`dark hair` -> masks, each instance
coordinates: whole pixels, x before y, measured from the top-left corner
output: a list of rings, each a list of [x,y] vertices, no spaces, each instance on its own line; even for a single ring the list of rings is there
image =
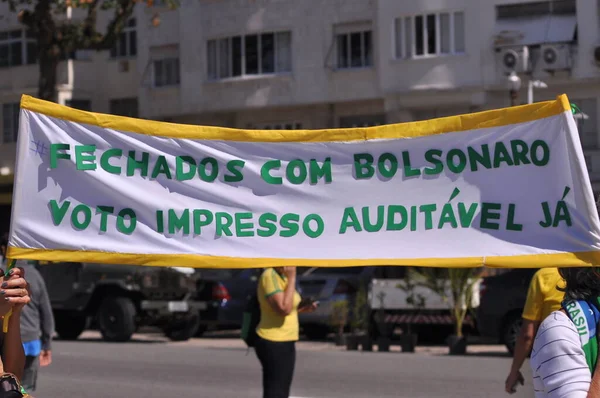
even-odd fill
[[[600,296],[600,270],[595,267],[571,267],[567,268],[559,268],[559,272],[566,283],[565,288],[558,287],[559,290],[565,292],[565,299],[580,300],[594,300]]]

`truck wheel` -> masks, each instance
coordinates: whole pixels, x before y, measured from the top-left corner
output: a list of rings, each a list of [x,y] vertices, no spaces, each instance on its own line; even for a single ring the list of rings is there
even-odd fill
[[[200,325],[200,320],[199,315],[195,314],[190,316],[186,321],[177,322],[172,325],[168,325],[164,330],[165,334],[170,340],[175,341],[186,341],[193,337],[197,332]]]
[[[507,319],[504,325],[502,335],[502,341],[505,345],[512,356],[514,354],[514,350],[518,336],[520,332],[522,322],[521,313],[516,313]]]
[[[58,312],[55,315],[55,328],[58,335],[61,340],[76,340],[81,334],[85,329],[87,325],[87,317],[81,315]]]
[[[97,314],[98,322],[98,326],[105,341],[118,342],[123,342],[128,341],[136,330],[136,325],[135,320],[136,310],[134,304],[129,298],[123,297],[116,297],[114,298],[105,298],[101,304]]]

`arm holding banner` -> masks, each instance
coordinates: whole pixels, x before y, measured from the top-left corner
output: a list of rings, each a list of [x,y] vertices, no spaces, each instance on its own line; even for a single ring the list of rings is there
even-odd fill
[[[4,336],[4,341],[2,349],[2,353],[4,360],[4,371],[15,375],[20,380],[22,379],[25,363],[25,356],[20,334],[20,310],[19,312],[15,312],[10,316],[8,324],[8,331]]]
[[[4,276],[0,291],[0,295],[4,297],[0,304],[0,314],[3,318],[8,317],[8,330],[5,331],[3,342],[2,353],[4,364],[4,371],[13,374],[21,379],[25,363],[25,357],[21,339],[20,326],[20,317],[22,308],[30,301],[27,283],[24,278],[24,271],[20,268],[13,268]]]
[[[15,267],[16,260],[9,261],[6,273],[0,270],[0,314],[2,321],[4,335],[2,341],[2,361],[0,361],[0,370],[14,374],[20,380],[22,376],[25,364],[25,355],[21,339],[20,326],[20,316],[22,308],[29,303],[30,299],[28,285],[24,278],[24,269]],[[7,234],[0,237],[0,258],[6,257],[7,239]]]

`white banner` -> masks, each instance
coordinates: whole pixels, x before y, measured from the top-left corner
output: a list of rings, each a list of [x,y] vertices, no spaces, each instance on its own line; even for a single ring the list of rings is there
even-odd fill
[[[22,100],[9,255],[14,258],[204,267],[256,267],[274,265],[340,266],[363,265],[489,266],[500,267],[579,266],[597,263],[600,258],[600,225],[576,127],[567,98],[563,95],[555,101],[433,120],[368,128],[303,131],[260,131],[179,125],[83,112],[23,96]]]

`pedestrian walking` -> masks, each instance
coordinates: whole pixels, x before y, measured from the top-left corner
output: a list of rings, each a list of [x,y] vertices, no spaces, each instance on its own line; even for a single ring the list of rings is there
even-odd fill
[[[23,309],[21,317],[21,334],[26,357],[25,366],[22,382],[24,387],[28,392],[32,392],[36,390],[38,372],[39,368],[49,366],[52,362],[51,344],[54,331],[54,320],[50,301],[44,280],[40,273],[33,265],[23,263],[22,267],[25,271],[30,287],[31,302]]]
[[[558,288],[564,288],[564,282],[559,272],[558,268],[543,268],[535,273],[530,283],[524,309],[522,315],[522,325],[515,345],[513,359],[510,371],[505,383],[505,390],[510,394],[516,393],[516,387],[519,383],[523,385],[525,381],[523,376],[520,370],[525,360],[529,355],[531,351],[536,333],[541,322],[554,311],[559,310],[565,293]]]
[[[298,313],[314,311],[318,304],[309,300],[302,302],[301,298],[296,289],[296,267],[267,268],[260,277],[257,289],[257,295],[260,307],[260,321],[256,330],[258,339],[255,343],[255,350],[262,367],[263,398],[289,398],[296,359],[295,342],[299,340],[299,326]]]
[[[583,268],[563,268],[559,270],[566,283],[564,300],[560,310],[552,312],[541,324],[534,342],[530,362],[534,377],[533,381],[536,398],[583,398],[600,397],[600,372],[598,368],[598,340],[597,333],[600,316],[600,269],[589,267]]]
[[[17,266],[24,270],[29,285],[30,297],[30,303],[22,309],[20,319],[20,328],[21,338],[25,355],[25,361],[23,375],[21,379],[22,386],[30,393],[36,390],[37,382],[37,378],[39,367],[44,367],[50,365],[52,361],[51,348],[51,343],[54,330],[54,320],[51,306],[45,283],[39,271],[32,265],[25,261],[17,261]]]

